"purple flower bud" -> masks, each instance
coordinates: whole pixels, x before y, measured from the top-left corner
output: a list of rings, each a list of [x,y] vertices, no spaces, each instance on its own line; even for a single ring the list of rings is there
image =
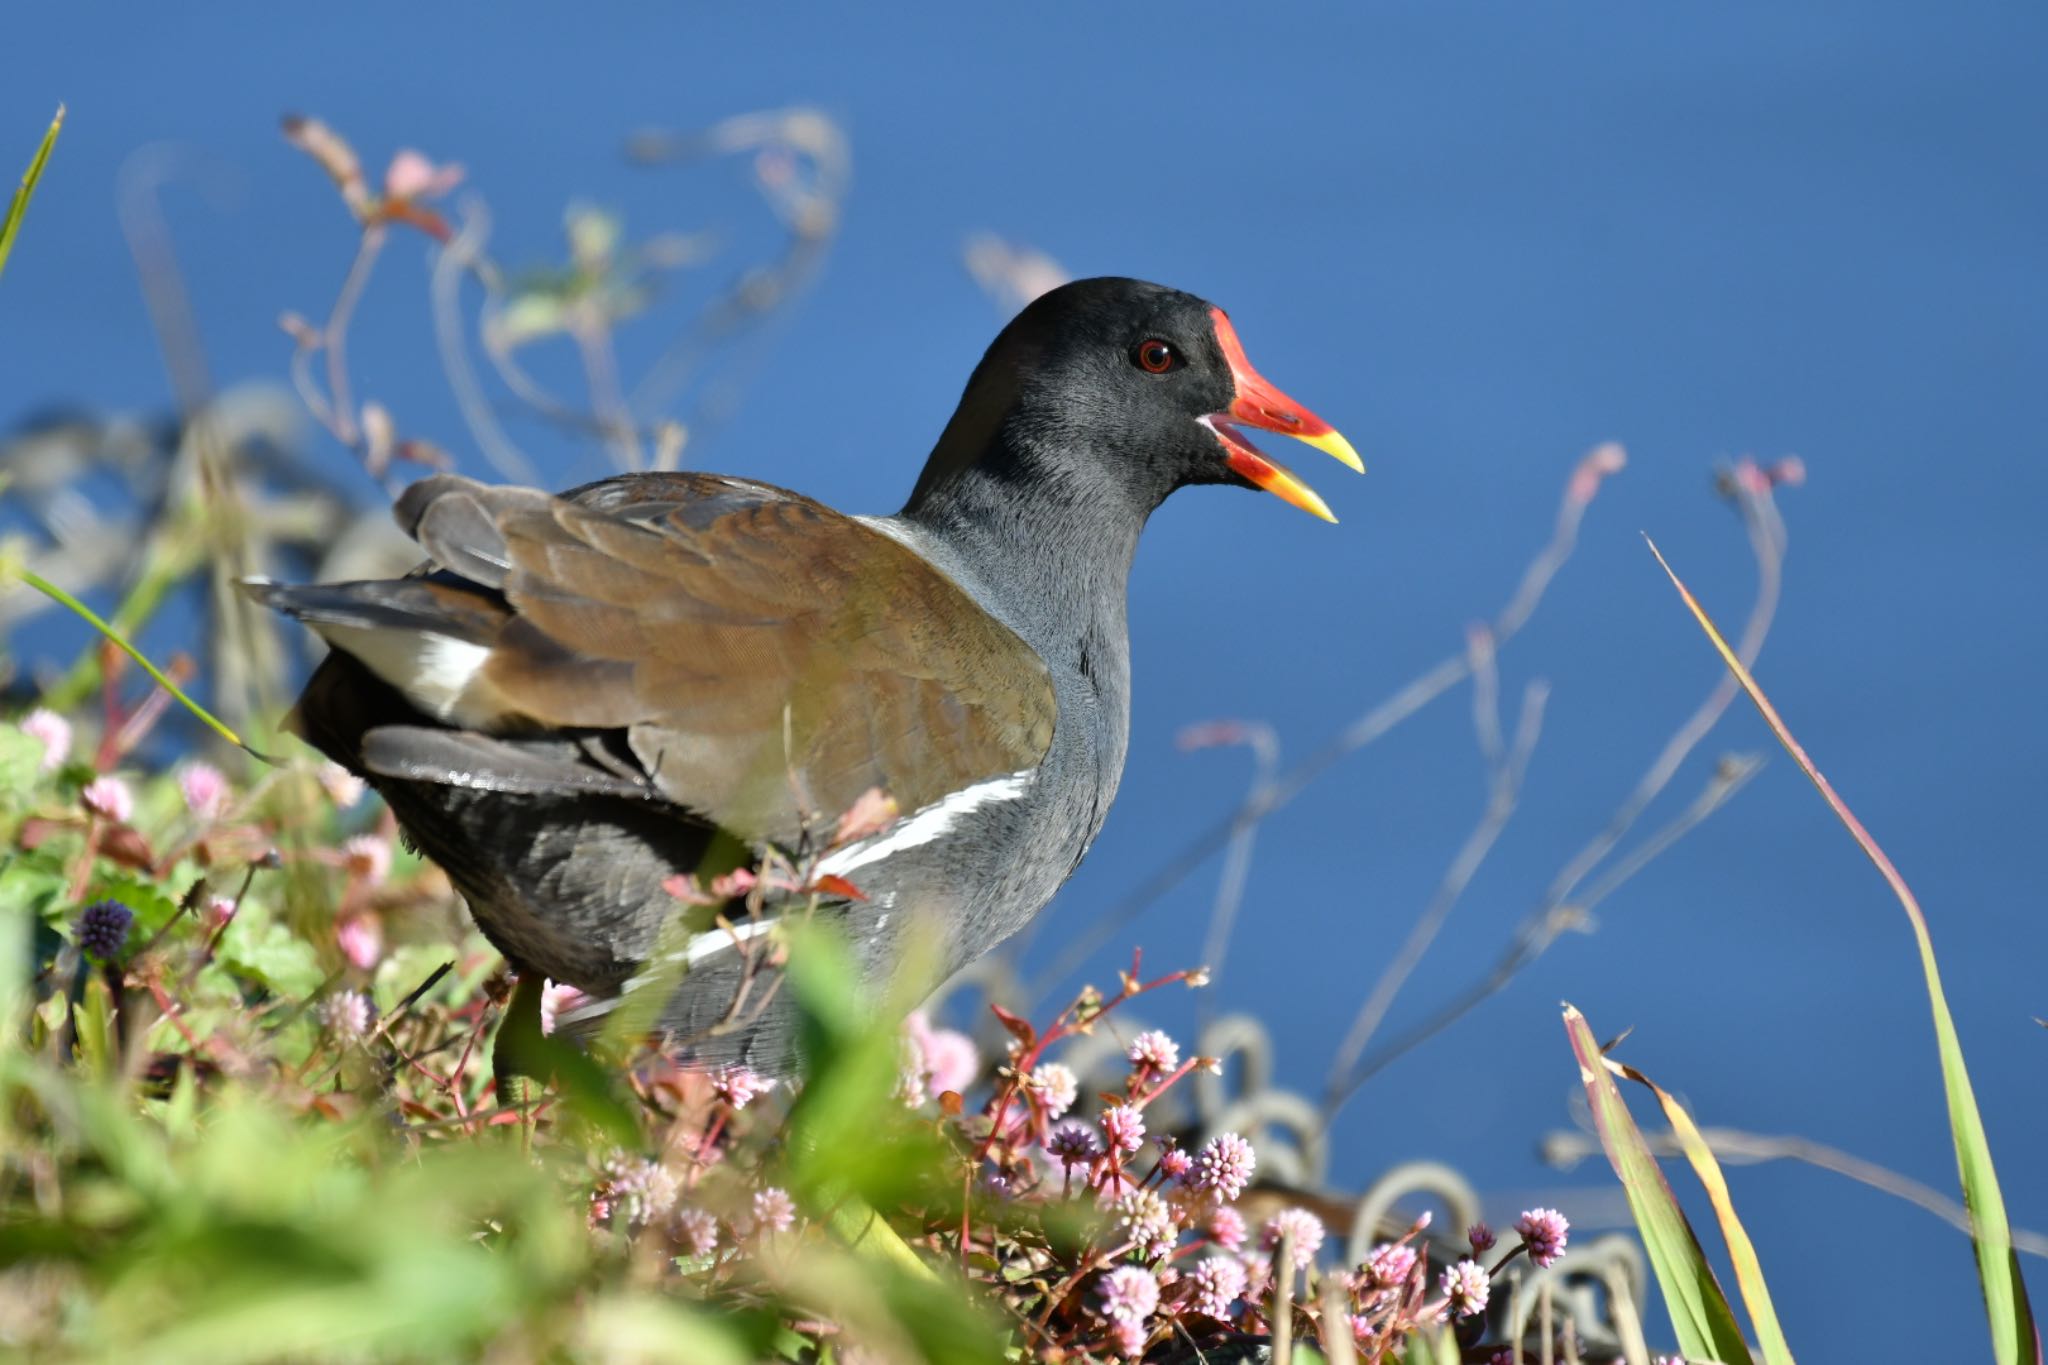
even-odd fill
[[[79,915],[74,927],[75,940],[80,950],[93,959],[110,963],[119,961],[133,918],[133,910],[112,900],[103,900],[86,907]]]
[[[1483,1221],[1473,1223],[1468,1230],[1468,1239],[1474,1255],[1480,1255],[1492,1249],[1497,1243],[1497,1237],[1490,1225]]]
[[[1548,1267],[1562,1257],[1565,1251],[1569,1225],[1563,1213],[1553,1209],[1538,1208],[1523,1212],[1517,1223],[1517,1229],[1527,1246],[1531,1260],[1540,1267]]]

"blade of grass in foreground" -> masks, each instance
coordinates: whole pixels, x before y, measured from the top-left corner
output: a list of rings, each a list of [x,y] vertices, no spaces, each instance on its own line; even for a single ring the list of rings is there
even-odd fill
[[[1793,1365],[1794,1359],[1776,1315],[1755,1247],[1737,1216],[1725,1178],[1711,1149],[1690,1116],[1676,1098],[1634,1068],[1603,1057],[1607,1070],[1643,1085],[1655,1095],[1687,1159],[1713,1205],[1735,1272],[1739,1289],[1766,1365]]]
[[[1997,1363],[2004,1365],[2042,1361],[2040,1342],[2013,1247],[2009,1223],[1960,1044],[1945,997],[1925,916],[1915,897],[1885,853],[1818,770],[1696,598],[1650,540],[1649,547],[1706,635],[1781,743],[1884,878],[1909,917],[1920,954],[1934,1022],[1953,1138],[1965,1202],[1972,1214],[1974,1247]]]
[[[278,766],[278,760],[256,749],[186,694],[111,625],[69,593],[29,570],[19,569],[18,574],[24,583],[56,601],[79,616],[130,657],[161,687],[193,715],[223,738],[265,763]]]
[[[4,273],[6,263],[30,200],[44,171],[65,117],[65,108],[60,104],[54,117],[12,198],[4,221],[0,221],[0,273]]]
[[[1622,1184],[1665,1302],[1682,1354],[1689,1359],[1715,1360],[1728,1365],[1751,1365],[1752,1358],[1735,1316],[1691,1227],[1621,1097],[1587,1021],[1575,1007],[1567,1006],[1563,1019],[1580,1068],[1598,1135]]]

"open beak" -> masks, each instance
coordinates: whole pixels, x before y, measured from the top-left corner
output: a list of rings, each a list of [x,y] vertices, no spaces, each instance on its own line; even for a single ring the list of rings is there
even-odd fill
[[[1291,471],[1263,453],[1238,433],[1239,426],[1280,433],[1322,450],[1355,471],[1364,473],[1364,465],[1348,441],[1327,423],[1280,391],[1251,366],[1232,325],[1221,309],[1211,309],[1214,331],[1235,381],[1236,397],[1229,409],[1200,419],[1215,433],[1226,454],[1228,467],[1247,481],[1328,522],[1337,521],[1322,498]]]

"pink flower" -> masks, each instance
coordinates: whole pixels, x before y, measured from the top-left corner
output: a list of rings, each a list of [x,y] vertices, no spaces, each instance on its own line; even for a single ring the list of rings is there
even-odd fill
[[[1211,1138],[1195,1156],[1191,1170],[1184,1180],[1191,1188],[1214,1194],[1225,1202],[1237,1199],[1249,1183],[1256,1167],[1256,1156],[1251,1144],[1239,1134],[1225,1132]]]
[[[1206,1230],[1211,1242],[1227,1251],[1236,1251],[1242,1248],[1247,1236],[1247,1228],[1242,1215],[1233,1207],[1224,1204],[1210,1214]]]
[[[1159,1298],[1159,1286],[1156,1277],[1149,1271],[1139,1266],[1125,1265],[1108,1272],[1101,1281],[1102,1315],[1112,1321],[1141,1322],[1157,1309]]]
[[[1418,1257],[1415,1248],[1404,1243],[1387,1243],[1374,1248],[1364,1268],[1372,1286],[1381,1289],[1392,1289],[1404,1286],[1414,1271]]]
[[[346,1040],[360,1039],[369,1032],[374,1015],[370,1000],[362,992],[344,991],[329,997],[321,1006],[321,1018],[328,1030]]]
[[[118,823],[125,823],[131,818],[133,811],[133,797],[127,785],[116,777],[104,776],[93,779],[82,789],[80,797],[82,803],[91,813]]]
[[[1134,1152],[1142,1145],[1145,1135],[1145,1126],[1142,1116],[1134,1106],[1118,1105],[1105,1110],[1099,1120],[1108,1149],[1125,1152]]]
[[[1159,1030],[1148,1030],[1136,1036],[1129,1045],[1127,1055],[1134,1066],[1169,1071],[1179,1065],[1179,1047],[1169,1035]]]
[[[209,927],[222,928],[232,921],[236,912],[236,904],[234,900],[224,897],[214,897],[209,899],[207,907],[206,920]]]
[[[1537,1208],[1523,1212],[1516,1226],[1528,1249],[1531,1260],[1540,1267],[1548,1267],[1564,1255],[1570,1226],[1564,1215],[1555,1209]]]
[[[1230,1304],[1244,1292],[1246,1281],[1243,1265],[1230,1257],[1211,1257],[1200,1262],[1189,1275],[1193,1289],[1188,1306],[1194,1311],[1219,1320],[1228,1320]]]
[[[439,197],[451,191],[464,177],[464,167],[453,163],[437,165],[420,152],[407,148],[396,153],[386,169],[384,180],[384,196],[391,200],[410,201]]]
[[[836,847],[858,841],[878,833],[895,823],[900,813],[897,802],[878,787],[871,787],[862,793],[850,808],[839,817],[830,845]]]
[[[72,740],[72,728],[69,722],[60,715],[45,708],[36,708],[23,717],[19,724],[21,731],[43,744],[44,753],[39,763],[39,771],[50,772],[61,766],[68,755]]]
[[[1075,1102],[1078,1092],[1078,1080],[1071,1069],[1059,1063],[1044,1063],[1035,1068],[1028,1076],[1026,1084],[1038,1093],[1048,1120],[1057,1120],[1066,1114]]]
[[[607,1159],[603,1166],[607,1179],[603,1192],[613,1211],[629,1224],[638,1226],[662,1221],[670,1215],[679,1193],[679,1187],[674,1174],[655,1161],[621,1152]]]
[[[584,992],[573,986],[548,980],[543,984],[540,1006],[540,1021],[543,1035],[553,1035],[564,1013],[573,1011],[590,1002],[591,998]]]
[[[1132,1189],[1116,1201],[1115,1210],[1117,1221],[1127,1238],[1146,1259],[1155,1259],[1170,1255],[1180,1235],[1173,1211],[1156,1190]]]
[[[344,862],[349,872],[372,886],[381,884],[389,874],[393,856],[391,845],[388,841],[371,834],[361,834],[349,838],[342,846]]]
[[[366,789],[365,781],[336,763],[330,761],[322,764],[316,773],[316,778],[332,802],[341,809],[350,809],[360,801]]]
[[[1296,1267],[1306,1267],[1313,1262],[1325,1238],[1325,1229],[1322,1221],[1307,1209],[1289,1207],[1268,1220],[1262,1231],[1261,1247],[1269,1252],[1277,1250],[1284,1235],[1292,1234],[1293,1260]]]
[[[1158,1166],[1164,1179],[1174,1180],[1184,1178],[1192,1166],[1192,1160],[1184,1149],[1175,1146],[1169,1148],[1160,1155]]]
[[[1467,1317],[1481,1312],[1486,1308],[1490,1292],[1490,1280],[1484,1268],[1476,1261],[1465,1259],[1443,1271],[1441,1286],[1450,1312],[1456,1317]]]
[[[796,1214],[794,1202],[786,1191],[778,1187],[769,1186],[756,1193],[751,1202],[753,1217],[759,1228],[770,1233],[785,1233],[794,1225]]]
[[[1126,1359],[1137,1359],[1142,1353],[1150,1334],[1141,1321],[1120,1319],[1113,1322],[1111,1329],[1111,1336],[1118,1353]]]
[[[721,1069],[712,1076],[712,1087],[717,1098],[736,1112],[742,1110],[756,1098],[772,1089],[775,1083],[772,1079],[763,1078],[747,1066]]]
[[[935,1099],[947,1091],[965,1091],[980,1072],[980,1059],[972,1040],[957,1030],[933,1027],[922,1010],[913,1012],[907,1019],[905,1027],[915,1054],[913,1065],[929,1098]]]
[[[696,1208],[682,1208],[676,1214],[673,1222],[677,1239],[687,1254],[696,1257],[708,1256],[716,1250],[719,1237],[718,1219],[707,1211]]]
[[[381,921],[374,915],[365,913],[347,915],[337,926],[336,935],[338,944],[346,960],[359,970],[369,970],[381,959],[383,947]]]
[[[1468,1240],[1475,1256],[1481,1255],[1490,1250],[1497,1244],[1497,1237],[1490,1225],[1483,1221],[1473,1223],[1468,1230]]]
[[[227,778],[216,768],[204,762],[192,762],[184,767],[179,774],[179,786],[189,811],[201,820],[210,820],[220,815],[227,805],[231,792]]]

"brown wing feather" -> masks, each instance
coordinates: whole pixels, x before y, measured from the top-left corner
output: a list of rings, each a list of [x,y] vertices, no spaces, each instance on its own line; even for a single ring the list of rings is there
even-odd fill
[[[482,676],[507,707],[534,725],[626,729],[633,750],[667,796],[745,837],[790,840],[878,785],[910,811],[977,781],[1036,766],[1050,743],[1056,711],[1050,679],[1037,654],[920,556],[864,524],[784,490],[702,473],[627,475],[553,499],[441,475],[407,492],[400,518],[435,559],[501,591],[514,614],[496,638]]]

